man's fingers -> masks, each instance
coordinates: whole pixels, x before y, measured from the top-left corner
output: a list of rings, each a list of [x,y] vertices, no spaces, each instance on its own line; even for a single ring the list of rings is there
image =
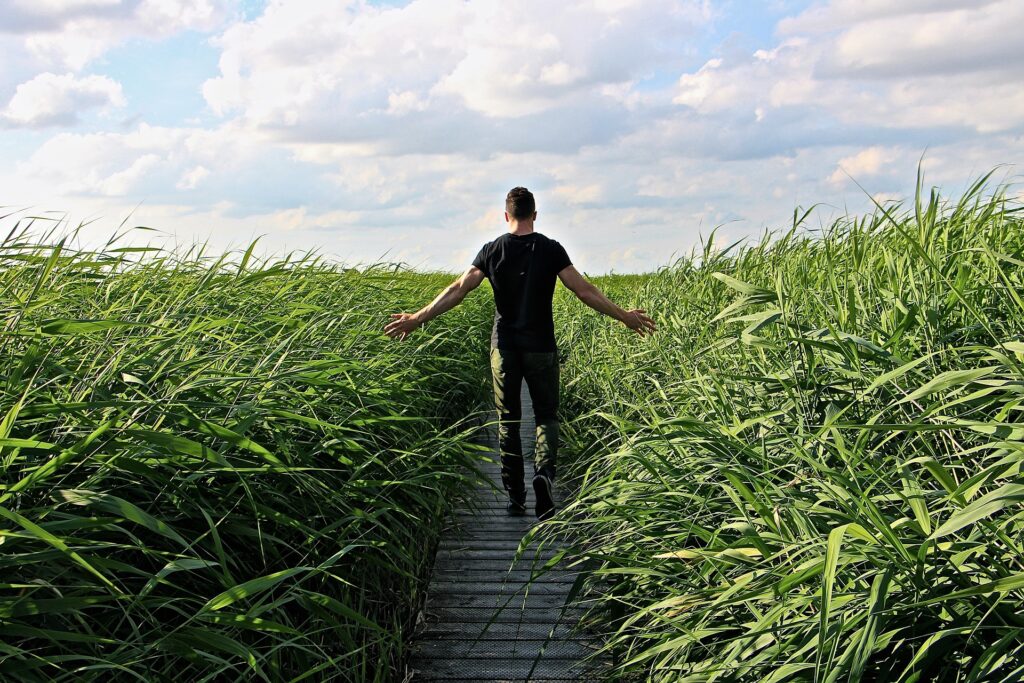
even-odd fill
[[[383,329],[384,333],[388,336],[400,340],[404,340],[410,333],[412,329],[407,329],[408,324],[407,314],[393,314],[392,317],[405,316],[400,319],[396,319],[386,325]]]
[[[642,336],[646,336],[654,332],[656,328],[654,322],[649,316],[645,315],[643,309],[635,309],[630,312],[633,314],[634,324],[629,326]]]
[[[656,330],[656,326],[653,320],[648,316],[644,314],[643,309],[635,309],[632,311],[634,318],[635,324],[630,327],[641,336],[649,336]]]

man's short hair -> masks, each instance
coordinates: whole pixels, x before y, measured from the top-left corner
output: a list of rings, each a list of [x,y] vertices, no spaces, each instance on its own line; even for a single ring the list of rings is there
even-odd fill
[[[511,218],[519,220],[532,218],[536,210],[535,200],[533,195],[526,187],[515,187],[508,192],[506,199],[506,211]]]

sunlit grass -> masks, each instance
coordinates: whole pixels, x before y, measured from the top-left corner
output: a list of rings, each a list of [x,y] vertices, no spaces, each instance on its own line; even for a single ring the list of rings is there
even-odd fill
[[[759,245],[704,252],[649,276],[604,278],[599,283],[624,305],[643,307],[659,321],[660,333],[642,341],[587,314],[568,298],[558,307],[568,359],[565,433],[582,485],[579,498],[551,524],[570,526],[580,539],[573,554],[596,561],[611,590],[590,594],[624,678],[658,681],[1000,681],[1024,678],[1024,562],[1021,399],[1024,394],[1024,223],[1018,210],[982,180],[953,203],[922,193],[914,206],[880,209],[871,217],[841,219],[819,235],[797,228]]]
[[[401,661],[443,514],[467,488],[459,466],[477,457],[469,420],[483,396],[488,308],[479,296],[401,345],[380,333],[388,312],[416,307],[450,281],[448,276],[415,274],[381,266],[356,272],[306,254],[260,261],[252,255],[152,252],[111,245],[99,252],[73,250],[63,243],[28,236],[25,220],[0,244],[0,678],[6,680],[390,680]]]

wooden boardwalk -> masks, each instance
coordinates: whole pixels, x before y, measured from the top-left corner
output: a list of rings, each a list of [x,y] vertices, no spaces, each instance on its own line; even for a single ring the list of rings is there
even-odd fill
[[[524,382],[522,435],[527,489],[527,517],[507,516],[494,430],[488,436],[495,462],[483,467],[494,487],[478,487],[472,506],[458,509],[446,528],[436,558],[427,594],[424,619],[413,645],[411,681],[588,681],[598,679],[597,664],[584,665],[580,661],[597,647],[584,630],[576,628],[583,609],[566,601],[579,572],[560,566],[544,573],[527,587],[526,582],[558,549],[551,541],[531,544],[513,567],[514,552],[525,534],[535,523],[532,485],[533,409]],[[555,503],[561,508],[560,492],[555,490]]]

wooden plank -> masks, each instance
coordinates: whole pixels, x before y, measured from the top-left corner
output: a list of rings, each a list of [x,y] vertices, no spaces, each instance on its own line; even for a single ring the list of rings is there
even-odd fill
[[[512,550],[491,548],[484,548],[478,549],[457,547],[455,548],[439,548],[435,558],[435,566],[440,566],[455,562],[472,562],[478,560],[503,560],[511,563],[515,554]],[[533,549],[520,554],[519,562],[535,560],[542,564],[558,555],[560,551],[545,548],[538,551]],[[568,565],[569,560],[563,556],[559,561],[559,566]]]
[[[453,607],[440,607],[433,609],[428,606],[426,614],[436,622],[469,623],[516,623],[521,622],[526,623],[551,624],[562,622],[569,624],[577,622],[584,615],[584,610],[577,608],[568,608],[564,610],[557,608],[523,609],[514,609],[510,608],[499,611]]]
[[[478,530],[471,533],[451,534],[441,542],[441,547],[453,547],[457,545],[469,545],[477,543],[502,543],[507,544],[514,549],[526,538],[526,533],[519,530],[506,530],[498,528],[490,530],[486,529]],[[530,549],[538,547],[538,543],[534,540],[527,545]],[[544,546],[559,547],[549,542]]]
[[[497,513],[502,516],[513,518],[514,516],[507,513],[507,499],[490,502],[485,502],[467,509],[463,512],[464,516],[469,516],[479,511],[492,511]],[[527,499],[526,504],[527,513],[525,516],[534,517],[535,502],[532,497]],[[556,507],[560,507],[559,502],[556,495],[555,500]]]
[[[509,515],[503,511],[499,514],[475,515],[470,513],[460,514],[456,517],[445,520],[445,526],[454,529],[460,528],[467,529],[488,528],[499,527],[509,529],[528,529],[538,525],[538,521],[533,512],[518,516]],[[546,533],[552,533],[558,528],[548,525]]]
[[[420,671],[421,678],[413,680],[432,680],[461,677],[476,680],[482,680],[486,678],[508,678],[522,680],[529,676],[531,680],[541,680],[553,678],[580,680],[588,673],[593,675],[593,667],[582,665],[574,658],[567,659],[547,658],[537,663],[530,658],[492,658],[484,660],[465,660],[454,658],[425,660],[429,663],[429,671]]]
[[[519,516],[513,516],[508,514],[505,507],[503,506],[499,508],[492,507],[478,508],[474,510],[460,510],[455,514],[455,518],[466,521],[478,518],[478,512],[484,513],[489,518],[498,518],[512,520],[524,520],[534,524],[537,520],[529,507],[527,515]]]
[[[468,624],[464,623],[455,624],[451,623],[445,624],[428,624],[422,633],[420,641],[415,646],[431,641],[515,640],[520,642],[535,641],[546,641],[551,642],[564,639],[574,639],[589,635],[585,630],[576,628],[574,624],[520,623],[494,623],[489,625],[485,623]],[[535,643],[536,647],[540,647],[541,643]]]
[[[451,560],[484,558],[491,559],[504,559],[511,563],[514,557],[518,557],[520,561],[527,560],[537,560],[545,563],[560,552],[558,549],[532,546],[519,550],[519,539],[491,541],[477,540],[470,543],[454,542],[440,546],[437,552],[437,561],[450,558]]]
[[[505,561],[511,564],[513,558],[513,554],[500,549],[459,549],[453,550],[439,549],[436,557],[435,564],[441,564],[465,562],[472,562],[478,560],[490,560]],[[556,550],[544,550],[537,553],[533,552],[525,553],[520,557],[519,562],[531,563],[535,561],[540,566],[556,555]]]
[[[527,586],[521,581],[444,581],[438,580],[430,583],[431,596],[451,594],[476,594],[497,596],[501,595],[506,596],[514,594],[555,594],[564,596],[567,589],[558,582],[552,582],[534,583]]]
[[[507,508],[509,500],[507,496],[503,495],[489,500],[484,499],[480,499],[472,505],[468,505],[457,511],[457,514],[464,515],[470,515],[479,510],[485,509],[489,510],[493,509],[498,510],[510,517],[514,516],[507,514]],[[535,503],[533,496],[528,495],[525,504],[531,516]],[[556,495],[556,505],[558,502]]]
[[[505,677],[488,677],[482,678],[476,675],[454,677],[450,676],[440,677],[435,677],[427,673],[422,673],[416,672],[410,680],[414,683],[444,681],[450,683],[523,683],[522,679],[516,679]],[[559,683],[579,683],[582,679],[575,677],[570,678],[546,676],[542,677],[533,676],[529,680],[530,682]]]
[[[437,551],[438,559],[441,559],[442,554],[454,560],[462,559],[483,558],[505,559],[511,562],[517,555],[520,560],[540,560],[546,562],[561,551],[554,548],[540,547],[533,545],[519,550],[519,539],[505,540],[491,541],[477,540],[469,543],[461,542],[453,542],[439,546]]]
[[[494,522],[499,520],[524,524],[532,526],[538,522],[531,505],[528,505],[526,514],[517,516],[508,514],[505,507],[470,510],[460,511],[446,521],[446,523],[471,524],[487,522]]]
[[[525,526],[509,526],[498,524],[491,524],[473,528],[464,527],[457,529],[450,529],[442,532],[442,542],[449,540],[458,541],[465,539],[473,539],[514,540],[518,542],[527,537],[533,527]],[[531,546],[542,540],[546,540],[545,546],[556,547],[562,547],[565,543],[551,539],[546,539],[534,532],[531,539]]]
[[[531,658],[538,655],[544,658],[568,658],[581,659],[594,653],[597,648],[590,641],[582,639],[558,639],[547,642],[541,641],[520,640],[514,638],[506,640],[441,640],[427,641],[414,646],[414,660],[449,658],[475,659],[492,658]]]
[[[495,594],[485,595],[474,593],[459,593],[455,592],[435,593],[428,596],[426,609],[457,608],[487,610],[494,611],[498,610],[543,609],[561,609],[566,603],[566,596],[564,592],[549,592],[541,593],[532,591],[528,593],[513,591],[499,595]],[[569,606],[567,610],[575,607]]]
[[[510,525],[498,523],[489,523],[474,527],[467,527],[449,528],[442,531],[442,540],[455,540],[479,538],[484,539],[490,538],[495,540],[510,539],[523,540],[530,532],[532,527],[528,525]],[[531,542],[536,544],[542,542],[547,546],[563,545],[562,538],[558,538],[548,535],[535,532],[531,536]]]
[[[525,582],[533,577],[532,585],[543,583],[571,583],[576,580],[578,573],[562,570],[557,570],[541,573],[528,570],[516,569],[510,572],[505,570],[486,570],[475,566],[468,568],[456,568],[439,570],[435,569],[434,576],[437,583],[494,581]]]
[[[539,526],[539,522],[532,511],[522,516],[510,516],[504,513],[498,514],[481,514],[477,516],[465,516],[450,520],[446,520],[442,537],[455,534],[461,531],[470,532],[504,531],[513,532],[517,531],[523,534]],[[536,538],[554,538],[567,532],[566,527],[558,528],[549,526],[533,532]]]
[[[507,515],[507,509],[508,499],[503,496],[500,499],[496,498],[492,500],[482,500],[478,501],[472,505],[467,506],[464,510],[460,511],[463,514],[471,514],[480,510],[497,510],[509,517],[513,517],[513,515]],[[535,502],[532,496],[528,496],[526,502],[527,511],[532,510]],[[557,496],[554,502],[558,503]]]
[[[514,523],[510,524],[499,520],[489,520],[473,526],[467,525],[448,527],[441,532],[441,539],[454,539],[487,536],[500,539],[506,537],[524,538],[529,534],[533,543],[542,543],[546,546],[554,547],[566,545],[566,533],[560,530],[556,534],[549,529],[534,529],[535,524]]]
[[[532,512],[521,516],[506,515],[503,508],[499,514],[489,514],[483,511],[475,516],[460,517],[456,520],[450,520],[442,528],[442,538],[456,537],[461,533],[476,533],[503,532],[525,534],[536,527],[538,522]],[[539,540],[544,538],[555,539],[553,527],[534,531],[534,538]]]
[[[522,560],[514,564],[509,559],[494,559],[478,558],[472,560],[440,561],[435,566],[435,571],[452,572],[468,571],[483,572],[489,572],[491,576],[500,577],[511,571],[517,571],[532,572],[536,577],[552,573],[560,569],[567,570],[567,568],[558,566],[551,568],[545,569],[542,562],[535,562]]]
[[[508,525],[497,523],[491,523],[472,528],[468,527],[445,530],[438,544],[442,547],[446,547],[450,545],[464,543],[469,540],[504,542],[514,540],[516,544],[524,539],[530,531],[531,527],[518,524]],[[529,539],[529,546],[535,546],[555,549],[564,547],[563,539],[558,539],[542,535],[538,532],[534,532]]]
[[[521,544],[521,537],[515,537],[504,539],[495,539],[486,535],[476,538],[447,538],[442,540],[439,545],[439,551],[455,552],[460,549],[473,549],[477,550],[490,549],[509,550],[510,554],[516,551]],[[535,541],[527,545],[523,550],[524,554],[530,554],[538,550],[547,551],[559,550],[558,546],[551,543],[541,544]]]
[[[472,547],[476,544],[488,544],[487,547],[503,547],[509,550],[510,556],[526,537],[526,533],[498,529],[494,530],[483,530],[472,533],[466,533],[444,539],[438,547],[443,548]],[[541,546],[534,540],[527,545],[526,551],[529,552]],[[549,543],[542,546],[554,548],[563,546]]]

